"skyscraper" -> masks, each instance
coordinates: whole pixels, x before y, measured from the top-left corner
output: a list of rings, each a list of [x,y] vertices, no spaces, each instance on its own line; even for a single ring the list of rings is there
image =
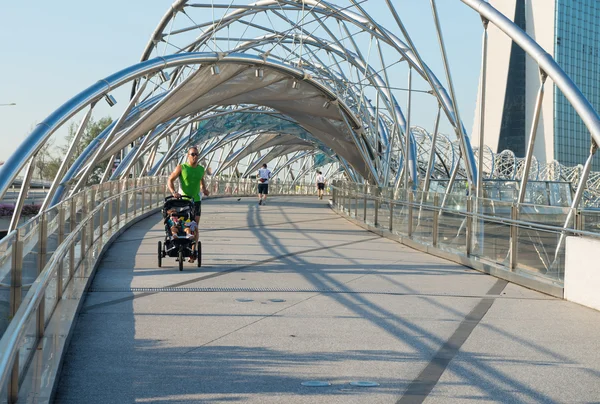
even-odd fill
[[[600,0],[488,0],[491,4],[522,28],[548,52],[571,78],[596,109],[600,109]],[[532,123],[536,97],[540,84],[538,65],[503,33],[490,23],[488,47],[485,126],[484,130],[485,144],[497,153],[508,148],[518,157],[524,157]],[[589,154],[590,142],[589,132],[565,97],[548,79],[535,143],[534,154],[540,163],[548,163],[554,160],[568,166],[583,164]],[[471,139],[477,144],[479,131],[479,100]],[[595,158],[593,170],[600,170],[600,158]]]

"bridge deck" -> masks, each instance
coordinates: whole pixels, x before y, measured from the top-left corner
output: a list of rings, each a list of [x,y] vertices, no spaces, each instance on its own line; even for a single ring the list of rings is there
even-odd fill
[[[356,403],[497,401],[501,402],[590,402],[600,398],[600,351],[596,340],[600,332],[600,313],[549,297],[408,248],[358,228],[332,212],[323,201],[306,198],[273,197],[267,206],[258,207],[253,199],[217,199],[204,201],[201,239],[204,245],[204,267],[187,266],[179,273],[174,259],[166,258],[161,269],[157,267],[157,242],[165,235],[157,214],[135,225],[116,241],[103,259],[84,304],[65,361],[55,401],[61,403],[159,402]],[[328,387],[306,387],[301,383],[314,380],[331,382]],[[377,387],[354,387],[352,381],[375,381]],[[187,291],[160,290],[166,288],[192,288]]]

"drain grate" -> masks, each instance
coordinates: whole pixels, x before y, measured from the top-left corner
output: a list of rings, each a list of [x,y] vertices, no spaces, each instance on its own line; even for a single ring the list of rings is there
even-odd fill
[[[143,287],[117,288],[113,287],[109,288],[97,287],[92,287],[88,290],[91,292],[140,292],[144,293],[161,292],[202,292],[206,293],[215,292],[271,292],[289,293],[291,292],[302,293],[367,293],[390,294],[395,294],[395,292],[374,292],[340,289],[314,289],[292,288],[269,288],[229,287]]]
[[[328,288],[283,288],[261,287],[131,287],[127,288],[111,287],[97,287],[91,286],[88,292],[120,293],[164,293],[162,292],[175,293],[181,292],[188,293],[210,293],[214,292],[219,293],[302,293],[333,294],[351,294],[374,295],[415,296],[444,297],[471,298],[484,298],[523,299],[520,297],[512,297],[488,295],[441,293],[416,293],[392,291],[359,290]],[[538,300],[540,299],[534,298],[528,300]]]

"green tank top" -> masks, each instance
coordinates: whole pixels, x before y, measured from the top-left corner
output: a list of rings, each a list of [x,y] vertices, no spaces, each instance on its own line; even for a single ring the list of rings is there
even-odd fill
[[[202,165],[198,165],[195,167],[190,166],[187,162],[181,165],[180,184],[181,189],[184,195],[188,196],[193,198],[195,202],[199,202],[201,200],[200,197],[201,181],[205,173],[205,169]]]

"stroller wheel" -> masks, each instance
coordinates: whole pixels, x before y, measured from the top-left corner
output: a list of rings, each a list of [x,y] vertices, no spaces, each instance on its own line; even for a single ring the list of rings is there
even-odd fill
[[[162,245],[161,241],[158,241],[158,267],[160,268],[162,265],[162,256],[163,252],[162,249]]]
[[[179,270],[181,271],[183,270],[183,266],[184,258],[183,250],[181,247],[179,250],[178,256]]]

